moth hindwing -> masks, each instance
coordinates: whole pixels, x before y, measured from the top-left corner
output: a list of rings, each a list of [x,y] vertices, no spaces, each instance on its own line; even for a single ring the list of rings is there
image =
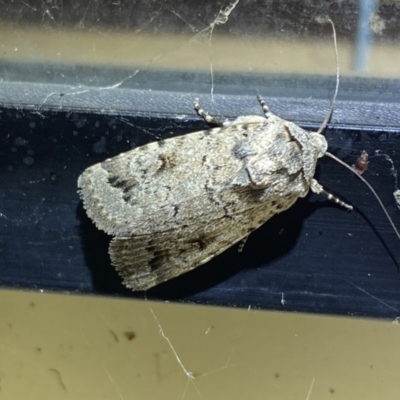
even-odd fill
[[[258,97],[264,112],[264,117],[254,115],[237,117],[234,121],[221,123],[215,128],[165,140],[162,144],[155,142],[134,149],[87,168],[78,179],[79,192],[85,209],[98,228],[113,236],[109,250],[112,262],[122,277],[125,285],[134,290],[145,290],[205,263],[231,246],[246,239],[248,235],[275,215],[291,207],[299,197],[305,197],[310,189],[316,193],[323,193],[341,204],[346,205],[325,192],[320,184],[313,178],[317,161],[327,151],[327,142],[320,133],[305,131],[293,123],[284,120],[270,112],[263,100]],[[196,98],[195,109],[208,123],[219,122],[202,110]]]

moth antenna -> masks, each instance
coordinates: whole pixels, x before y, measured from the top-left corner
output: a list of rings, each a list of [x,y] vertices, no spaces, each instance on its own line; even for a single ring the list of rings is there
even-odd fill
[[[335,51],[336,65],[336,85],[334,95],[332,99],[329,112],[325,118],[322,124],[318,130],[317,133],[321,133],[325,128],[330,120],[333,113],[335,103],[338,92],[339,86],[339,61],[337,44],[337,40],[335,27],[333,22],[329,17],[327,20],[331,24],[333,32],[334,47]]]
[[[400,240],[400,235],[393,221],[389,215],[387,211],[380,198],[369,182],[358,173],[350,166],[332,154],[328,152],[325,152],[325,155],[331,158],[349,170],[355,175],[362,181],[363,181],[374,195],[379,203],[386,216],[397,236]]]

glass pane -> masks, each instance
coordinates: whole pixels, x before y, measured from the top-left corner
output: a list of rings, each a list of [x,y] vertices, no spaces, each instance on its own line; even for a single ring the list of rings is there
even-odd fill
[[[330,99],[334,88],[335,62],[332,28],[325,18],[329,17],[334,21],[337,32],[341,76],[344,80],[340,93],[341,97],[359,100],[365,94],[370,101],[372,84],[372,100],[397,100],[394,89],[388,94],[387,86],[375,78],[397,79],[400,73],[399,31],[397,21],[400,4],[392,1],[361,0],[357,1],[265,1],[245,0],[189,2],[180,0],[147,0],[107,2],[103,0],[70,1],[54,0],[27,0],[14,2],[0,1],[0,73],[3,81],[52,83],[73,86],[56,93],[50,88],[42,100],[48,106],[61,104],[59,97],[72,95],[77,99],[88,87],[109,91],[119,88],[132,88],[145,90],[218,94],[255,94],[260,91],[267,96],[282,97],[315,97]],[[353,79],[360,76],[376,79],[369,84]],[[330,76],[329,83],[315,77]],[[6,87],[0,95],[5,100]],[[394,87],[391,79],[389,87]],[[313,78],[304,80],[304,76]]]

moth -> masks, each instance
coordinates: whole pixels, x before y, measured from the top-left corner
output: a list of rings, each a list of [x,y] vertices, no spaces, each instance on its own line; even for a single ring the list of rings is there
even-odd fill
[[[218,127],[144,145],[92,166],[85,170],[78,180],[79,193],[87,213],[97,227],[113,237],[109,249],[111,261],[123,279],[125,285],[134,290],[145,290],[200,266],[238,242],[244,243],[249,235],[275,215],[288,209],[300,198],[304,197],[311,191],[323,195],[348,209],[353,208],[327,192],[314,177],[317,161],[325,155],[332,157],[354,172],[354,169],[327,152],[327,141],[322,134],[330,115],[325,120],[317,132],[309,132],[273,114],[260,96],[257,96],[265,116],[241,116],[232,121],[220,122],[202,109],[197,98],[194,103],[195,111],[208,123]],[[331,115],[338,88],[339,75],[337,62],[337,84],[331,107]],[[336,34],[332,23],[335,43],[336,49]]]
[[[327,142],[321,133],[305,131],[293,123],[286,121],[271,113],[260,97],[265,116],[242,116],[231,122],[225,122],[219,127],[145,145],[99,163],[89,168],[79,177],[78,184],[85,209],[98,228],[113,236],[109,250],[112,262],[124,280],[124,284],[134,290],[144,290],[170,279],[205,263],[236,243],[244,240],[256,229],[275,215],[291,207],[299,197],[305,197],[310,189],[316,193],[324,193],[322,186],[313,178],[317,161],[327,151]],[[203,111],[196,98],[195,109],[208,123],[218,123],[215,119]],[[339,200],[328,194],[330,198],[350,208]]]

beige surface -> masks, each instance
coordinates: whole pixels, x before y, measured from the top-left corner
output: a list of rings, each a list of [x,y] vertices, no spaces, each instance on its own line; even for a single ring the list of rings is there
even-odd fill
[[[26,292],[0,291],[0,399],[85,399],[275,399],[298,399],[303,400],[322,399],[398,399],[400,395],[399,363],[400,357],[400,326],[394,321],[378,321],[235,309],[157,303],[151,302],[67,295],[57,295]]]
[[[126,68],[141,69],[201,70],[210,71],[211,64],[214,72],[229,71],[324,74],[335,75],[335,59],[332,39],[316,40],[300,40],[296,38],[285,39],[270,37],[260,38],[249,36],[236,37],[220,35],[214,31],[211,44],[208,36],[199,37],[173,34],[155,35],[131,32],[72,30],[25,28],[6,26],[0,26],[0,59],[17,62],[92,65],[108,67],[117,66]],[[397,43],[375,44],[371,47],[370,68],[365,75],[377,77],[400,77],[400,50]],[[352,75],[353,51],[353,43],[339,42],[341,75]]]

